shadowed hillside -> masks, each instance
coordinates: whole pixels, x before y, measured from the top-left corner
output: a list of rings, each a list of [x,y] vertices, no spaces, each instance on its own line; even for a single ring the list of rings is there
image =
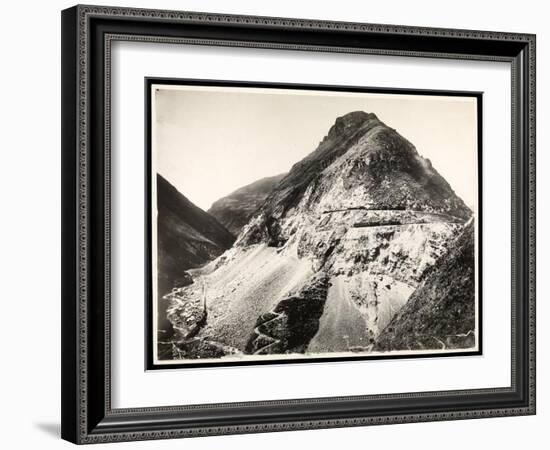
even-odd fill
[[[168,293],[175,287],[180,287],[193,283],[186,270],[192,268],[199,267],[212,260],[230,248],[235,238],[230,232],[213,217],[192,203],[165,179],[161,175],[157,175],[157,247],[158,291],[159,305],[159,326],[161,330],[168,329],[170,334],[170,324],[166,320],[162,297]]]
[[[216,201],[207,212],[212,215],[230,231],[236,236],[240,233],[241,229],[258,209],[280,181],[286,174],[281,174],[276,176],[264,178],[247,185]]]

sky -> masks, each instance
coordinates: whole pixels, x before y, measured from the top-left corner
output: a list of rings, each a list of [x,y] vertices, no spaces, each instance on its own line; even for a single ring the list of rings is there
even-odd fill
[[[154,85],[152,92],[153,168],[164,177],[192,202],[206,210],[218,199],[258,179],[286,172],[296,163],[315,149],[339,116],[358,110],[375,113],[385,124],[395,129],[413,144],[421,155],[430,159],[434,168],[447,180],[458,195],[471,207],[475,208],[477,196],[477,110],[475,98],[392,94],[352,93],[275,89]]]

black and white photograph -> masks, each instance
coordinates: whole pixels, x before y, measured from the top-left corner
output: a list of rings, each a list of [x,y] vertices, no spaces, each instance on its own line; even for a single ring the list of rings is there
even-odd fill
[[[205,84],[149,79],[147,85],[150,107],[151,294],[152,348],[155,365],[184,364],[286,362],[356,358],[478,354],[481,350],[479,276],[480,253],[478,238],[480,193],[479,167],[481,94],[384,91],[339,91],[328,88]]]
[[[550,421],[550,392],[540,380],[550,368],[550,329],[543,318],[549,316],[550,233],[536,231],[550,228],[549,177],[550,149],[550,89],[541,80],[550,77],[550,30],[546,3],[533,0],[519,2],[410,0],[320,2],[236,0],[108,0],[97,4],[34,0],[4,3],[2,28],[2,194],[2,372],[0,449],[64,450],[90,444],[133,450],[339,450],[339,446],[410,450],[543,449]]]

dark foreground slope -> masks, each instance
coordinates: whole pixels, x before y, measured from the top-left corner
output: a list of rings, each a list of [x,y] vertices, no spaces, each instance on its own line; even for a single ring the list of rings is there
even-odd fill
[[[157,204],[158,214],[157,223],[158,245],[158,276],[159,292],[162,296],[186,278],[185,270],[203,265],[221,254],[233,244],[234,236],[212,216],[195,205],[190,201],[165,179],[161,175],[157,175]]]
[[[287,174],[281,174],[274,176],[260,179],[237,190],[213,203],[208,213],[212,215],[230,231],[236,236],[239,234],[242,228],[250,219],[281,180]]]
[[[421,350],[427,348],[451,349],[456,348],[472,348],[475,343],[475,302],[474,223],[472,219],[451,246],[449,252],[441,257],[425,280],[420,284],[404,306],[399,311],[378,338],[374,350],[379,351],[406,350]]]
[[[175,287],[181,287],[189,284],[193,281],[185,270],[201,266],[220,255],[233,244],[234,236],[213,217],[192,203],[165,179],[161,175],[157,175],[157,286],[158,336],[161,340],[172,337],[173,331],[173,326],[166,316],[168,303],[163,297]],[[165,352],[159,348],[159,357]]]

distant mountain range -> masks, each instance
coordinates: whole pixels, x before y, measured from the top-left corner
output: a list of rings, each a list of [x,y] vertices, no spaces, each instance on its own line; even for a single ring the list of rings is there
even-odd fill
[[[238,236],[242,228],[263,203],[267,197],[286,174],[282,174],[271,177],[263,178],[239,189],[213,203],[211,207],[207,212],[213,216],[229,230],[233,235]]]
[[[162,246],[165,264],[174,276],[189,267],[201,267],[191,271],[192,283],[176,289],[165,298],[168,303],[167,317],[177,331],[173,342],[179,350],[166,358],[205,358],[226,355],[388,351],[413,349],[470,348],[475,344],[475,324],[474,267],[472,213],[428,160],[419,155],[414,146],[396,131],[379,120],[375,114],[355,111],[338,118],[316,150],[293,166],[288,174],[260,180],[215,202],[208,214],[167,189],[176,200],[164,201],[167,236]],[[159,240],[161,218],[159,208]],[[234,233],[229,233],[219,221]]]

